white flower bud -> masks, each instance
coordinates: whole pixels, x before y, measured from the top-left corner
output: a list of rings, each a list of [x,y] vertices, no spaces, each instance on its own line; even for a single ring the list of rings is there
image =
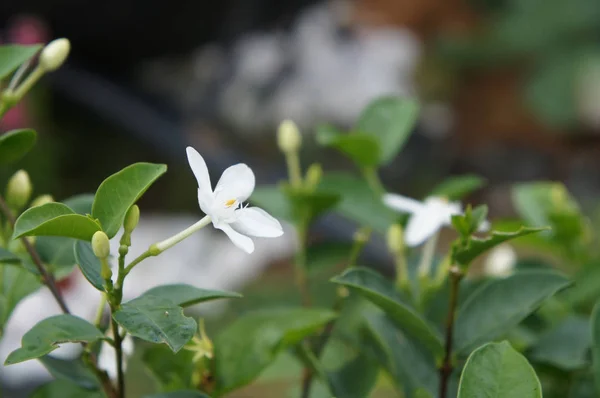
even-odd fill
[[[509,244],[502,244],[490,251],[484,264],[484,271],[486,275],[497,277],[503,277],[511,274],[515,266],[517,259],[516,251]]]
[[[110,248],[109,239],[107,235],[102,231],[98,231],[93,235],[91,243],[93,251],[96,257],[100,259],[106,259],[110,254]]]
[[[33,200],[30,206],[30,207],[34,207],[41,206],[45,204],[54,202],[54,200],[52,196],[48,194],[44,194],[44,195],[39,196]]]
[[[130,207],[130,208],[126,214],[124,222],[124,228],[125,232],[130,234],[137,226],[139,221],[140,215],[140,208],[135,204]]]
[[[296,152],[299,150],[302,142],[301,134],[298,128],[294,122],[290,120],[284,120],[280,125],[278,129],[278,133],[277,137],[278,145],[281,151],[285,153]]]
[[[31,197],[32,189],[32,185],[28,173],[23,170],[19,170],[11,177],[7,185],[6,194],[7,203],[12,209],[19,210],[25,206]]]
[[[402,228],[399,224],[394,224],[389,227],[387,234],[387,243],[388,249],[392,254],[397,255],[403,253],[404,249],[404,236]]]
[[[39,67],[45,72],[50,72],[59,68],[67,58],[70,51],[70,43],[68,39],[64,38],[56,39],[47,44],[42,51],[39,58]]]

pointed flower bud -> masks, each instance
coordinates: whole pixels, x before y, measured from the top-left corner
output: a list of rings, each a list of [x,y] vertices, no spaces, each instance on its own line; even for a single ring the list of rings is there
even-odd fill
[[[308,169],[306,173],[305,183],[307,188],[311,190],[316,188],[320,182],[323,174],[322,166],[316,163],[311,165]]]
[[[284,120],[280,125],[278,129],[277,139],[278,145],[281,151],[285,153],[296,152],[299,150],[302,142],[301,134],[297,126],[293,121],[289,120]]]
[[[54,202],[54,200],[52,196],[48,194],[44,194],[44,195],[39,196],[33,200],[30,206],[31,207],[35,207]]]
[[[96,257],[100,259],[106,259],[110,254],[110,248],[109,239],[107,235],[102,231],[98,231],[93,235],[91,243],[93,251]]]
[[[50,72],[59,68],[65,61],[70,51],[70,41],[64,37],[59,39],[56,39],[47,44],[42,51],[39,58],[39,67],[45,72]]]
[[[388,249],[391,253],[396,254],[401,254],[404,250],[404,236],[402,228],[399,224],[394,224],[390,226],[387,232],[387,243]]]
[[[23,170],[19,170],[11,177],[7,185],[6,194],[7,204],[13,209],[20,210],[25,206],[31,197],[32,189],[32,185],[28,173]]]
[[[139,221],[140,215],[140,208],[135,204],[131,206],[126,214],[124,222],[124,227],[125,233],[130,234],[137,226]]]

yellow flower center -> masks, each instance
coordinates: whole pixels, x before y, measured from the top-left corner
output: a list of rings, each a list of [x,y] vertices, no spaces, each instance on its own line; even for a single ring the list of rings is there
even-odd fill
[[[229,208],[235,204],[236,202],[236,200],[235,199],[231,199],[227,201],[226,200],[225,205],[228,209]]]

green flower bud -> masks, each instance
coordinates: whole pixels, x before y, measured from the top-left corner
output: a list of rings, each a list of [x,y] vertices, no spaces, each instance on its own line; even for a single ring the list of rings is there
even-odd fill
[[[135,229],[138,224],[140,216],[140,208],[135,204],[131,206],[126,214],[124,222],[124,227],[125,233],[129,234]]]
[[[6,191],[6,197],[8,205],[13,209],[18,210],[22,209],[30,199],[32,191],[32,185],[28,173],[23,170],[19,170],[9,180]]]
[[[312,189],[316,188],[320,182],[323,174],[323,171],[321,165],[315,163],[310,166],[307,171],[305,181],[307,188]]]
[[[387,232],[387,242],[388,250],[392,253],[396,255],[403,253],[404,249],[404,242],[403,231],[402,227],[398,224],[394,224],[390,226]]]
[[[107,235],[102,231],[98,231],[93,235],[91,243],[93,251],[96,257],[100,259],[106,259],[110,254],[110,248],[109,239]]]
[[[277,140],[279,148],[284,153],[296,152],[300,149],[302,141],[302,137],[300,132],[298,128],[294,122],[290,120],[284,120],[280,125],[278,129]]]
[[[34,207],[41,206],[45,204],[54,202],[54,200],[52,196],[48,194],[44,194],[44,195],[39,196],[33,200],[30,206],[30,207]]]
[[[70,43],[68,39],[64,38],[60,38],[52,41],[45,46],[42,51],[39,58],[39,67],[45,72],[50,72],[59,68],[67,58],[70,51]]]

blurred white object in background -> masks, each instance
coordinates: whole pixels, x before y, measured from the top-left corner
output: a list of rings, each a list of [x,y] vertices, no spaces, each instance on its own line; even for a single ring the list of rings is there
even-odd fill
[[[517,254],[511,245],[507,244],[501,244],[490,251],[486,258],[484,265],[484,274],[495,277],[504,277],[509,275],[513,272],[517,259]]]
[[[234,246],[226,235],[209,227],[201,230],[159,256],[150,258],[134,268],[126,280],[123,300],[127,301],[158,285],[184,283],[203,288],[235,291],[259,275],[270,263],[290,257],[296,246],[296,238],[293,229],[284,224],[284,235],[277,239],[256,239],[256,248],[254,254],[248,254]],[[0,364],[3,364],[8,354],[19,347],[23,335],[43,318],[62,313],[47,288],[43,288],[25,299],[17,306],[6,327],[5,334],[0,341]],[[132,246],[127,257],[129,262],[142,253],[152,244],[173,235],[196,222],[200,216],[156,216],[142,217],[132,237]],[[87,282],[77,268],[63,292],[64,297],[72,314],[89,320],[93,320],[101,294]],[[15,388],[26,387],[52,379],[40,362],[33,360],[9,366],[0,365],[0,383]],[[73,358],[79,354],[80,346],[76,344],[65,344],[50,354],[62,358]],[[227,304],[227,300],[201,304],[200,309],[204,316],[222,311]],[[118,235],[111,242],[111,250],[113,254],[117,253],[119,242]],[[113,261],[113,270],[116,262],[116,257]]]
[[[577,85],[576,100],[581,121],[587,127],[600,132],[600,54],[596,54],[585,59],[580,68]]]

